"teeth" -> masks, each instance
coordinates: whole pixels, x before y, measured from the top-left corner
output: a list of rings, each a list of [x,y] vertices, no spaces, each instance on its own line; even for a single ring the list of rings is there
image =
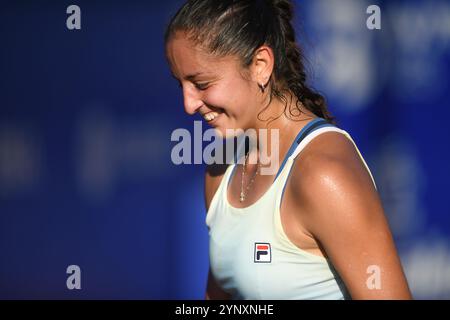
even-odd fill
[[[209,113],[204,115],[204,119],[208,121],[212,121],[214,119],[218,116],[218,113],[216,112],[211,112]]]

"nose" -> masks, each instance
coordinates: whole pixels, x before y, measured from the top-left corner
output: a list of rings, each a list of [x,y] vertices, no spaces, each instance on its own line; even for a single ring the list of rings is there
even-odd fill
[[[183,93],[184,107],[186,112],[190,115],[194,115],[203,104],[203,102],[198,92],[195,90],[186,85],[184,86],[183,87]]]

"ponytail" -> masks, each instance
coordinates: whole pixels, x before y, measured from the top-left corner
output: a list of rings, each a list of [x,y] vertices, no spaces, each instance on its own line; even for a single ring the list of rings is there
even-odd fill
[[[298,115],[301,111],[300,104],[317,116],[325,119],[330,123],[335,124],[335,120],[328,110],[325,98],[308,86],[304,63],[304,57],[303,52],[296,42],[296,34],[292,23],[294,12],[292,1],[288,0],[188,0],[172,19],[167,29],[165,37],[166,42],[178,31],[186,31],[190,38],[200,44],[212,53],[220,56],[237,55],[241,59],[243,67],[248,67],[253,60],[255,51],[261,46],[265,44],[272,48],[275,58],[274,72],[269,82],[270,92],[270,101],[274,96],[280,99],[288,105],[288,96],[297,98],[297,105],[288,111],[295,116],[294,112]]]

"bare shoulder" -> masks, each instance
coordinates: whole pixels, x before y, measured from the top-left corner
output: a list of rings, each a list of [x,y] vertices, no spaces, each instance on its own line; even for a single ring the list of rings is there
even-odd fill
[[[401,265],[381,201],[366,168],[352,142],[340,133],[327,132],[313,139],[297,158],[290,177],[289,187],[292,194],[293,216],[301,221],[302,225],[320,244],[343,280],[353,299],[409,299],[411,295]],[[372,290],[367,284],[367,270],[375,265],[384,284],[380,290]]]
[[[213,197],[217,190],[227,169],[229,165],[227,164],[214,164],[206,166],[205,175],[204,190],[206,210],[208,210]]]
[[[304,148],[295,161],[292,174],[295,182],[299,183],[312,182],[311,180],[323,179],[330,175],[335,178],[344,173],[346,180],[351,182],[351,177],[357,177],[372,184],[370,175],[359,155],[352,141],[342,134],[337,132],[325,132],[315,138]]]
[[[307,219],[312,223],[307,227],[313,234],[317,225],[325,220],[331,222],[335,219],[343,219],[336,215],[341,212],[347,215],[367,213],[371,210],[355,210],[372,206],[377,207],[377,212],[379,212],[380,201],[370,175],[360,157],[352,141],[342,134],[337,132],[326,132],[313,139],[298,156],[293,167],[290,180],[290,187],[295,197],[295,202],[308,210],[302,210],[310,213]],[[331,218],[330,212],[334,212]]]

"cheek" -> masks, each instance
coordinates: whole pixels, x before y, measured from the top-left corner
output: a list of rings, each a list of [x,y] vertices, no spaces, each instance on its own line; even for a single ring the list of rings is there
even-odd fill
[[[256,101],[252,98],[254,94],[249,88],[247,83],[237,82],[238,81],[228,84],[214,86],[210,90],[205,97],[205,102],[214,106],[219,107],[223,109],[230,115],[241,116],[249,111],[249,107],[250,109]]]
[[[230,107],[230,98],[227,94],[227,90],[218,86],[214,86],[207,90],[204,99],[206,103],[214,107],[216,107],[224,109],[229,109]]]

